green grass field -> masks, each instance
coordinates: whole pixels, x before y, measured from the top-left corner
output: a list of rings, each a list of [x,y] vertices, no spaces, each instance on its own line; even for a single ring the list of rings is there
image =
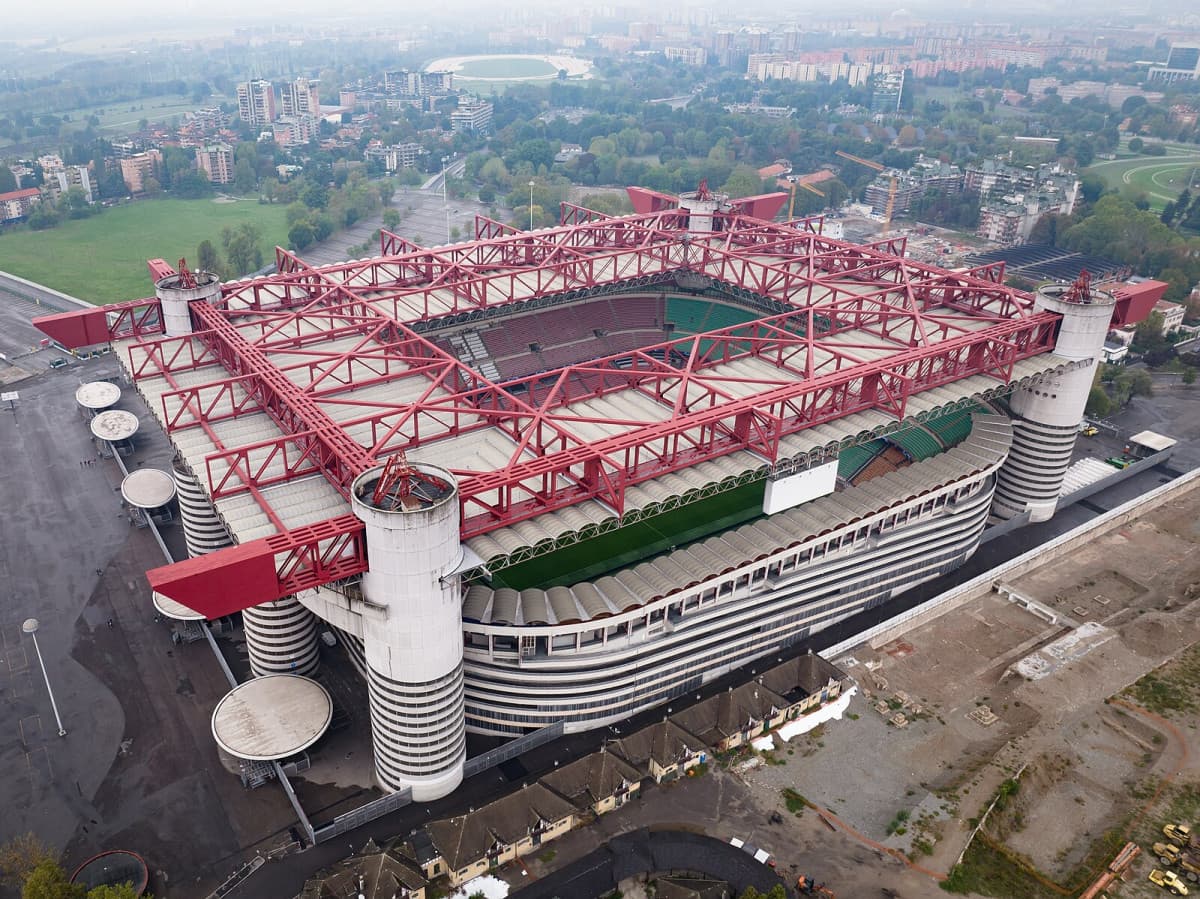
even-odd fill
[[[1193,171],[1200,168],[1200,152],[1179,150],[1173,147],[1168,149],[1168,155],[1159,157],[1143,156],[1099,162],[1085,169],[1083,173],[1097,175],[1105,181],[1106,186],[1131,195],[1146,194],[1153,210],[1160,211],[1167,202],[1174,201],[1193,176]],[[1200,172],[1195,183],[1200,184]]]
[[[466,60],[455,74],[455,80],[464,79],[469,80],[495,78],[500,79],[539,77],[554,77],[557,73],[557,69],[547,61],[513,56],[501,56]]]
[[[55,229],[38,232],[26,230],[0,234],[0,269],[97,304],[149,296],[153,292],[145,261],[150,258],[165,258],[173,264],[181,257],[194,258],[199,243],[208,238],[220,249],[221,229],[250,221],[261,228],[264,258],[270,260],[274,246],[286,242],[285,210],[282,205],[261,205],[254,201],[221,203],[210,200],[145,200],[107,209],[92,218],[64,222]]]
[[[585,580],[594,579],[633,562],[679,547],[761,516],[765,482],[758,481],[708,498],[513,566],[497,572],[493,578],[493,587],[507,586],[519,590],[533,587],[570,586]]]

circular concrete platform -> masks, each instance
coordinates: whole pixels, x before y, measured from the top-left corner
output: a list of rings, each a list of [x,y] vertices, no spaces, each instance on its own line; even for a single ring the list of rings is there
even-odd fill
[[[152,601],[157,611],[166,617],[180,621],[205,621],[205,616],[156,591],[152,591]]]
[[[79,405],[90,410],[98,411],[107,409],[119,401],[121,395],[121,391],[118,385],[105,381],[98,381],[81,384],[75,394],[76,400]]]
[[[121,488],[122,496],[129,505],[141,509],[155,509],[166,505],[175,496],[175,483],[170,475],[158,469],[147,468],[133,471],[122,481]]]
[[[122,410],[108,410],[99,413],[92,419],[91,430],[94,436],[103,440],[114,442],[128,439],[136,433],[139,427],[139,421],[136,415],[130,412]]]
[[[301,676],[281,674],[257,677],[234,688],[217,705],[212,716],[212,732],[219,747],[234,757],[254,761],[273,761],[286,758],[308,748],[326,732],[332,717],[332,700],[327,690],[317,682]]]

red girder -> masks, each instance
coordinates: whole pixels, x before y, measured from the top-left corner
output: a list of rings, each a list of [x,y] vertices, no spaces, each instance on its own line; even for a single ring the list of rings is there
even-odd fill
[[[348,515],[252,541],[148,571],[147,578],[153,589],[212,619],[364,572],[367,568],[365,537],[362,523],[352,515]]]
[[[619,494],[605,498],[619,512],[623,511],[623,488],[716,456],[754,447],[737,436],[739,416],[766,416],[773,430],[771,446],[788,434],[859,411],[877,407],[903,418],[907,396],[975,374],[991,374],[1002,380],[1011,376],[1013,362],[1051,349],[1056,332],[1057,316],[1043,312],[1025,319],[1005,323],[876,362],[861,364],[804,382],[787,384],[749,397],[686,414],[677,419],[649,425],[579,447],[515,463],[503,471],[471,476],[459,485],[464,508],[463,537],[473,536],[593,497],[582,471],[591,463],[615,465],[621,473]],[[555,492],[561,478],[573,483]],[[531,489],[529,480],[542,487]]]
[[[500,470],[458,470],[464,539],[587,499],[599,499],[621,514],[629,486],[725,454],[751,450],[767,463],[778,461],[782,438],[807,427],[872,407],[902,419],[911,394],[979,373],[1011,381],[1014,362],[1052,348],[1058,317],[1033,311],[1030,299],[1003,286],[995,268],[953,274],[904,259],[902,237],[863,247],[822,236],[820,217],[780,225],[737,214],[715,216],[717,234],[680,239],[688,216],[673,207],[634,216],[604,216],[564,204],[561,227],[525,233],[479,217],[474,242],[426,250],[384,231],[381,257],[315,268],[283,249],[276,253],[277,275],[224,285],[218,306],[194,306],[196,335],[145,341],[129,354],[135,379],[218,366],[222,377],[162,393],[163,419],[169,432],[261,411],[274,421],[281,435],[246,446],[221,447],[204,460],[213,497],[220,498],[320,472],[346,496],[351,479],[390,453],[486,428],[500,428],[512,441],[511,456]],[[673,284],[681,272],[705,285],[743,297],[744,291],[797,307],[796,311],[494,384],[414,329],[413,323],[519,303],[542,295],[623,285]],[[313,528],[290,531],[156,572],[163,593],[207,614],[241,604],[213,596],[244,595],[246,606],[363,571],[366,563],[359,522],[350,515]],[[630,389],[655,401],[664,419],[649,422],[584,412],[579,402]],[[154,333],[158,313],[156,300],[118,306],[108,333]],[[718,367],[751,356],[771,363],[761,374],[736,376]],[[364,388],[404,379],[403,401],[379,400]],[[587,442],[575,426],[599,424],[609,436]],[[213,590],[215,572],[239,589]]]

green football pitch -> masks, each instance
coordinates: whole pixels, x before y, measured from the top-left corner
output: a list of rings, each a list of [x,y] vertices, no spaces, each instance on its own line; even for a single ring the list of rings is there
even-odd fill
[[[103,304],[153,295],[153,287],[145,264],[148,258],[164,258],[173,265],[180,257],[194,258],[199,243],[207,238],[220,250],[222,229],[250,221],[261,229],[264,261],[271,261],[275,244],[286,244],[285,211],[283,205],[261,205],[256,201],[221,202],[208,199],[188,200],[164,199],[139,201],[109,208],[90,218],[67,221],[47,231],[18,230],[0,234],[0,269],[93,303]]]
[[[503,569],[494,575],[492,583],[494,587],[510,587],[517,590],[537,587],[568,586],[597,577],[616,569],[687,544],[761,516],[766,481],[762,480],[732,489],[607,533],[564,547],[546,555]]]

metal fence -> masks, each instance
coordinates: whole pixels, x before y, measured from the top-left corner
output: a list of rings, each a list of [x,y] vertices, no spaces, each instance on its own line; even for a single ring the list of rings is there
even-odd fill
[[[367,803],[334,818],[332,822],[313,829],[312,836],[314,843],[320,843],[333,838],[392,812],[412,802],[411,788],[405,788]]]
[[[468,778],[512,759],[531,749],[561,737],[564,732],[564,725],[561,720],[525,735],[467,761],[464,767],[464,778]]]

